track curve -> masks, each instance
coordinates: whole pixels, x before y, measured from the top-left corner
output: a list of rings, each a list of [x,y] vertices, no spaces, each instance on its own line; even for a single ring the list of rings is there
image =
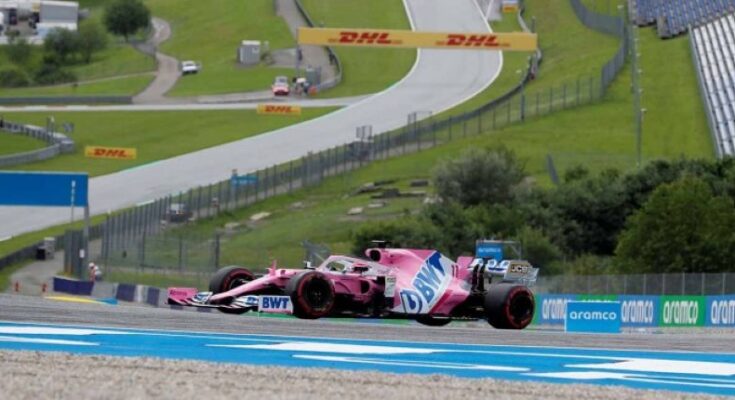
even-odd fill
[[[354,140],[355,127],[371,124],[375,133],[397,128],[405,124],[408,114],[417,111],[439,112],[462,102],[487,87],[497,76],[502,66],[502,53],[495,51],[466,51],[429,49],[419,51],[416,64],[405,78],[387,90],[331,114],[300,124],[242,140],[92,179],[90,183],[90,204],[92,215],[126,207],[194,187],[226,179],[234,168],[244,173],[298,158],[306,154],[346,143]],[[473,0],[404,0],[414,29],[433,31],[485,31],[489,29]],[[68,210],[48,208],[0,207],[0,237],[20,234],[65,222],[68,216]]]

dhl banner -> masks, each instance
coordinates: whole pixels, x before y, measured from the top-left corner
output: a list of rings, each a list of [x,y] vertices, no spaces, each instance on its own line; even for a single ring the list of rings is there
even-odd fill
[[[259,104],[257,107],[257,114],[276,115],[301,115],[301,107],[293,105],[269,104]]]
[[[137,150],[134,148],[121,148],[113,147],[91,146],[85,146],[85,156],[89,158],[103,158],[108,159],[129,160],[137,159]]]
[[[307,28],[301,27],[298,32],[298,44],[313,45],[352,46],[363,46],[397,48],[439,48],[462,49],[478,49],[514,51],[535,51],[537,47],[537,35],[523,32],[501,33],[466,33],[415,32],[407,30],[357,29],[319,28]]]

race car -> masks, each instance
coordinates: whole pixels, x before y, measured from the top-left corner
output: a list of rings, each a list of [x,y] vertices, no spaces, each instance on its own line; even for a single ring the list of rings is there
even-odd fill
[[[287,76],[277,76],[274,81],[271,87],[273,96],[286,96],[290,94],[290,88]]]
[[[378,247],[366,250],[367,259],[341,255],[330,256],[318,266],[301,269],[279,268],[274,261],[265,275],[258,277],[245,268],[234,266],[222,268],[212,278],[208,292],[196,293],[196,289],[184,288],[170,288],[168,294],[169,304],[187,306],[216,308],[225,313],[242,313],[250,311],[291,313],[299,318],[314,319],[331,316],[410,318],[429,326],[443,326],[456,319],[469,320],[484,319],[496,329],[523,329],[532,321],[535,307],[534,295],[528,286],[535,282],[538,270],[523,260],[505,260],[488,257],[460,257],[456,262],[434,250]]]

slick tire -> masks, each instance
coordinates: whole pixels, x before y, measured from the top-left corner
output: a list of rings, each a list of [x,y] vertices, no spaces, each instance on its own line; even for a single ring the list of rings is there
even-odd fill
[[[521,285],[507,284],[490,285],[485,298],[484,307],[487,320],[490,325],[498,329],[523,329],[531,323],[535,309],[535,302],[533,294],[527,287]]]
[[[334,307],[335,299],[335,293],[333,285],[330,279],[320,272],[314,271],[306,271],[295,276],[290,280],[286,286],[285,293],[290,296],[293,306],[293,312],[296,317],[304,319],[317,319],[329,315]]]
[[[235,288],[255,279],[255,275],[247,269],[236,266],[228,266],[217,271],[210,281],[209,290],[215,294],[225,292]],[[219,311],[229,314],[241,314],[247,312],[247,309],[235,309],[219,308]]]

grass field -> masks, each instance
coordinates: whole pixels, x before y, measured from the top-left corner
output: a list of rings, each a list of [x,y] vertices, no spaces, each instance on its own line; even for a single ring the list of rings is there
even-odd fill
[[[220,111],[197,111],[177,112],[173,111],[135,112],[63,112],[53,113],[58,124],[69,121],[74,122],[76,131],[70,136],[75,140],[77,149],[75,153],[61,156],[50,160],[16,167],[15,169],[32,170],[86,171],[92,176],[101,175],[214,146],[220,144],[252,136],[319,116],[329,112],[334,109],[304,109],[302,116],[281,116],[257,115],[254,110]],[[138,149],[138,158],[134,160],[108,160],[84,158],[84,147],[88,145],[133,147]],[[5,113],[6,119],[14,121],[21,121],[34,124],[43,124],[49,115],[40,113]]]
[[[46,146],[45,142],[24,136],[7,133],[0,131],[0,156],[30,151],[42,148]]]
[[[174,96],[187,96],[203,94],[213,94],[262,90],[269,88],[275,76],[290,73],[290,69],[270,68],[264,65],[245,68],[239,67],[236,61],[236,50],[242,40],[255,40],[268,41],[271,50],[295,47],[295,42],[284,20],[275,15],[273,0],[212,0],[205,2],[194,0],[151,0],[147,1],[153,15],[168,20],[172,29],[172,37],[161,46],[161,51],[182,60],[193,60],[201,62],[203,67],[201,73],[180,79],[169,95]]]
[[[336,97],[357,95],[378,92],[392,85],[407,74],[415,61],[416,51],[411,49],[374,49],[338,47],[335,50],[342,63],[344,73],[342,83],[335,88],[325,92],[321,97]],[[317,24],[322,24],[326,27],[381,28],[392,29],[411,29],[402,1],[396,0],[342,0],[336,1],[314,0],[303,0],[304,6]]]
[[[612,167],[627,170],[635,168],[635,143],[630,88],[630,73],[624,70],[608,91],[603,101],[548,116],[468,139],[458,141],[416,154],[375,163],[360,170],[327,180],[321,186],[265,201],[231,215],[204,222],[181,232],[204,235],[231,221],[245,221],[251,215],[261,211],[272,212],[271,216],[249,231],[222,241],[222,264],[234,263],[260,269],[276,257],[283,265],[300,266],[305,253],[300,244],[304,240],[325,244],[337,253],[349,251],[351,233],[364,221],[382,218],[392,218],[416,211],[420,206],[420,199],[389,200],[387,208],[370,210],[360,217],[347,217],[347,211],[352,207],[365,205],[371,201],[367,196],[346,196],[362,184],[380,180],[397,179],[396,187],[406,187],[411,179],[428,178],[437,161],[454,157],[466,148],[502,144],[514,150],[526,163],[526,171],[541,185],[551,185],[544,158],[551,153],[559,170],[581,164],[594,171]],[[698,100],[693,73],[689,70],[685,38],[663,43],[641,33],[641,48],[643,55],[644,83],[655,96],[648,94],[645,98],[646,106],[650,108],[644,132],[643,159],[670,158],[685,155],[689,157],[712,157],[706,126],[701,119],[701,108],[694,107]],[[530,0],[528,17],[539,13],[537,25],[546,59],[537,80],[529,84],[528,91],[557,84],[563,79],[573,79],[582,74],[597,74],[601,65],[614,54],[618,44],[615,39],[587,30],[579,23],[565,0]],[[498,80],[512,87],[515,71],[505,70]],[[669,97],[674,95],[686,97],[673,114]],[[572,32],[574,40],[563,41],[564,32]],[[297,202],[305,204],[304,209],[293,209],[291,205]],[[657,67],[656,59],[673,60]],[[684,65],[675,71],[670,65]]]
[[[46,96],[76,96],[99,95],[131,95],[141,91],[153,80],[154,76],[152,73],[143,73],[138,75],[115,78],[106,78],[89,82],[83,82],[76,84],[70,84],[51,86],[8,89],[0,91],[0,97]]]

